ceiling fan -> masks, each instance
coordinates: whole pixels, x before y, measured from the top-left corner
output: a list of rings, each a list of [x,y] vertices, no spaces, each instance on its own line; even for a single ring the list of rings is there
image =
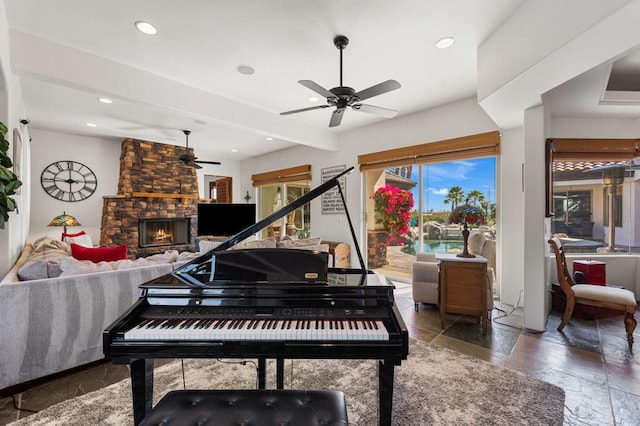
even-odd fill
[[[186,138],[186,153],[179,156],[179,160],[184,163],[183,164],[199,169],[203,167],[198,164],[210,164],[219,165],[222,163],[215,161],[207,161],[197,160],[194,154],[190,154],[188,150],[189,149],[188,142],[188,138],[191,132],[190,130],[182,130]]]
[[[394,110],[361,103],[363,100],[395,90],[401,87],[400,83],[394,80],[388,80],[357,92],[353,88],[344,86],[342,80],[342,53],[350,41],[346,36],[339,35],[334,38],[334,45],[340,50],[340,86],[328,90],[316,83],[310,80],[298,80],[299,83],[308,88],[325,97],[327,101],[327,105],[322,105],[294,110],[280,113],[280,115],[286,115],[330,107],[335,105],[336,109],[333,112],[329,123],[329,127],[334,127],[340,125],[343,114],[347,107],[351,107],[353,110],[375,114],[388,118],[395,117],[398,112]]]

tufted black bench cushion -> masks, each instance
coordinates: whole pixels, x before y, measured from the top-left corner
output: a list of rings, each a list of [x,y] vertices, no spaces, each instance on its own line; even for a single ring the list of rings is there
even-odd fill
[[[287,426],[348,425],[345,396],[341,391],[289,390],[180,390],[167,393],[140,423],[145,426],[158,425],[193,425],[238,426]]]

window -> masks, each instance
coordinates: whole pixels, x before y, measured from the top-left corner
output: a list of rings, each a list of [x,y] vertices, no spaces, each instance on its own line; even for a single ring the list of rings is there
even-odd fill
[[[473,225],[472,232],[483,232],[495,245],[496,183],[496,173],[497,157],[500,151],[500,137],[497,131],[448,140],[428,143],[359,156],[360,170],[366,173],[366,193],[371,195],[379,188],[388,185],[411,192],[414,199],[414,210],[411,215],[409,236],[403,245],[393,245],[385,240],[381,225],[376,221],[373,201],[368,198],[366,219],[368,266],[386,275],[406,278],[411,276],[411,266],[417,252],[444,252],[462,249],[463,243],[460,225],[448,226],[448,218],[456,204],[468,202],[482,208],[486,215],[487,223],[481,226]],[[495,255],[491,265],[495,267]]]
[[[551,233],[563,233],[570,237],[588,241],[567,241],[567,253],[572,244],[576,245],[575,250],[583,252],[638,252],[640,244],[640,234],[634,230],[639,212],[634,201],[640,196],[640,179],[638,179],[638,167],[634,161],[639,155],[638,149],[640,141],[633,139],[551,139],[547,141],[548,210],[547,214],[551,219]],[[612,219],[613,226],[608,222]]]
[[[252,175],[253,184],[258,187],[258,211],[259,219],[263,219],[276,212],[309,192],[311,177],[309,164],[275,171]],[[270,225],[262,231],[262,238],[273,236],[280,237],[287,235],[299,238],[307,238],[311,232],[310,204],[307,203]]]

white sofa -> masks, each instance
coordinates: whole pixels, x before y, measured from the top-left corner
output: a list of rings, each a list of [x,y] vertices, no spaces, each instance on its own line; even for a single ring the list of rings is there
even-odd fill
[[[99,360],[104,358],[102,343],[102,331],[128,309],[140,296],[139,285],[170,272],[185,261],[172,261],[176,258],[170,255],[169,262],[147,262],[129,263],[128,268],[69,276],[21,281],[17,281],[17,273],[21,266],[20,260],[0,283],[0,390]],[[21,260],[28,256],[28,250],[24,250]]]
[[[167,274],[201,254],[210,250],[219,243],[200,240],[200,253],[167,253],[146,258],[93,264],[87,261],[80,262],[62,253],[63,261],[54,256],[48,256],[44,266],[38,270],[45,274],[52,270],[51,263],[60,262],[63,275],[75,275],[20,281],[17,274],[31,254],[31,244],[27,243],[20,259],[0,284],[0,390],[99,360],[104,358],[102,342],[102,331],[133,305],[140,295],[139,285],[163,275]],[[320,238],[283,242],[277,245],[284,248],[329,251],[329,245],[320,243]],[[236,248],[276,247],[275,239],[241,242]],[[98,269],[111,269],[106,271],[90,272]]]

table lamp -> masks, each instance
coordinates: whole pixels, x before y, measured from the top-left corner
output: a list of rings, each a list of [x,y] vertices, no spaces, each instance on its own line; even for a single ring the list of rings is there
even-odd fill
[[[47,226],[64,226],[64,233],[67,233],[67,226],[81,226],[81,225],[76,218],[63,212],[63,214],[58,216],[54,217],[51,221]]]

